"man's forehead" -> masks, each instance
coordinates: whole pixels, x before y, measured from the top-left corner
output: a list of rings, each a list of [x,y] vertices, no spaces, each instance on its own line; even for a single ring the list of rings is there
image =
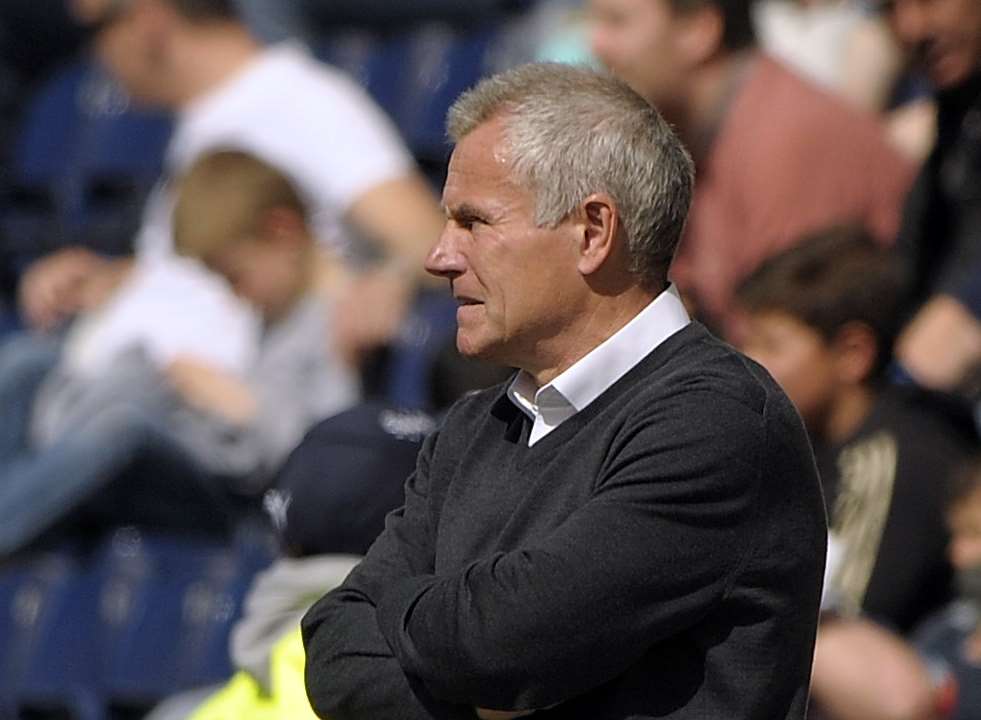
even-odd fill
[[[443,194],[444,200],[449,196],[481,190],[486,192],[516,190],[507,145],[502,133],[485,123],[461,139],[451,154]]]

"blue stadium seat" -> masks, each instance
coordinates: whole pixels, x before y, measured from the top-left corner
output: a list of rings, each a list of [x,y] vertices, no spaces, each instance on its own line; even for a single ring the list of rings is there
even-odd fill
[[[460,94],[474,85],[488,72],[488,57],[497,34],[493,28],[474,30],[458,30],[445,25],[429,25],[418,29],[411,40],[410,55],[398,103],[393,114],[414,154],[418,157],[431,160],[445,160],[449,150],[445,127],[446,112]]]
[[[460,93],[475,84],[488,71],[488,56],[496,36],[494,27],[475,30],[458,28],[444,23],[428,23],[400,31],[376,33],[363,29],[337,31],[322,38],[314,47],[315,56],[351,74],[393,119],[416,157],[424,160],[444,161],[449,150],[445,136],[445,115],[450,105]]]
[[[97,625],[93,622],[97,591],[96,579],[74,555],[66,553],[42,553],[14,572],[13,584],[4,591],[4,613],[10,613],[5,622],[0,694],[4,707],[15,712],[24,707],[40,707],[65,710],[80,720],[100,720],[104,715],[94,661]]]
[[[111,702],[133,705],[148,705],[179,690],[221,682],[232,674],[227,642],[234,621],[240,617],[242,602],[249,584],[263,562],[233,545],[203,539],[140,531],[132,527],[117,530],[102,551],[101,563],[104,569],[100,609],[104,640],[103,690]]]
[[[64,710],[77,720],[104,720],[111,707],[146,708],[180,690],[221,682],[231,675],[228,639],[254,575],[274,559],[269,533],[241,531],[232,543],[128,528],[111,531],[95,548],[84,551],[66,544],[66,549],[6,561],[0,569],[0,718],[19,717],[24,709]]]
[[[385,372],[384,399],[397,407],[432,410],[431,371],[438,352],[449,342],[456,330],[456,302],[448,293],[441,291],[425,291],[416,298],[397,338],[393,344]]]
[[[0,212],[0,235],[5,245],[6,262],[18,269],[23,258],[29,259],[66,244],[83,244],[105,252],[125,251],[138,224],[144,197],[161,173],[165,148],[173,125],[169,115],[133,110],[127,97],[100,69],[80,60],[58,72],[33,99],[12,149]]]

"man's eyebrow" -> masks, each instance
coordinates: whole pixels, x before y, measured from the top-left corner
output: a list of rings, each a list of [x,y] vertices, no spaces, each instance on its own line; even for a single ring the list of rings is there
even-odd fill
[[[443,205],[444,213],[450,218],[457,220],[486,220],[489,216],[487,212],[467,202],[464,202],[457,205],[450,207]]]

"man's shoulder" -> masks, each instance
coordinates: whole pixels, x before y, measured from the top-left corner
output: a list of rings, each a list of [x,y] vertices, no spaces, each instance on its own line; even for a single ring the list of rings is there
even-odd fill
[[[638,394],[650,393],[655,395],[690,396],[695,401],[702,402],[706,396],[714,396],[721,400],[733,401],[761,414],[773,399],[786,399],[782,391],[765,369],[697,323],[692,323],[689,329],[675,336],[677,346],[664,348],[668,351],[662,363],[649,363],[645,369],[649,378],[638,387]]]

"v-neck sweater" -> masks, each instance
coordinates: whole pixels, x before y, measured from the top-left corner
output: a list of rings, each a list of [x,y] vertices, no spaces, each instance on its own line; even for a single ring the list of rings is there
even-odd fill
[[[457,404],[422,450],[416,471],[406,484],[406,506],[390,516],[383,534],[344,585],[321,600],[304,619],[308,689],[315,709],[334,718],[473,718],[473,706],[509,710],[537,709],[540,718],[804,718],[825,553],[826,520],[813,457],[802,423],[791,403],[765,371],[693,323],[658,346],[596,400],[530,448],[527,443],[531,420],[506,397],[506,384],[477,394]]]

